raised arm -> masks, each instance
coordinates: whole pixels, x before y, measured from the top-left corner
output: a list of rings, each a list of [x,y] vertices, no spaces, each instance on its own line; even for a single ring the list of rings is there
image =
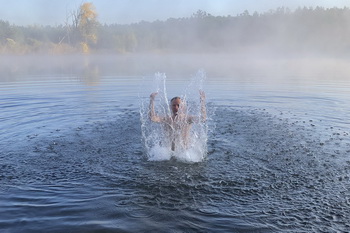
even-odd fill
[[[161,122],[161,118],[155,113],[154,101],[155,97],[158,93],[154,92],[156,93],[152,93],[150,96],[149,114],[150,120],[154,122]]]
[[[205,95],[204,91],[201,90],[199,91],[200,95],[200,113],[201,111],[200,117],[196,116],[189,116],[187,119],[189,124],[194,123],[196,123],[205,122],[207,118],[206,107]]]
[[[206,107],[206,99],[205,92],[201,90],[199,91],[200,93],[200,97],[201,113],[201,121],[204,122],[205,122],[207,118]]]

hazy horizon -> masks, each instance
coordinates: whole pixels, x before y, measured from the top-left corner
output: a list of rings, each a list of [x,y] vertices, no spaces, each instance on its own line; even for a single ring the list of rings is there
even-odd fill
[[[44,0],[34,0],[30,1],[22,0],[16,0],[12,1],[0,0],[1,5],[3,6],[0,10],[0,20],[7,21],[12,24],[21,26],[36,25],[49,25],[53,26],[57,25],[64,24],[67,16],[71,11],[76,10],[82,2],[91,2],[95,5],[98,16],[98,21],[103,24],[128,24],[143,21],[167,20],[169,18],[176,18],[189,17],[194,13],[199,10],[205,11],[210,14],[216,16],[235,16],[242,13],[246,10],[251,14],[255,12],[263,13],[281,7],[285,7],[294,10],[299,7],[314,7],[318,6],[326,8],[339,7],[337,8],[350,7],[350,2],[345,0],[323,1],[312,0],[300,1],[289,0],[265,1],[248,0],[243,2],[236,0],[219,0],[215,1],[205,0],[191,0],[187,1],[183,0],[176,1],[166,0],[150,0],[146,1],[132,0],[122,0],[112,1],[108,0],[90,1],[72,0],[74,1],[65,0],[61,1],[55,0],[48,2]]]

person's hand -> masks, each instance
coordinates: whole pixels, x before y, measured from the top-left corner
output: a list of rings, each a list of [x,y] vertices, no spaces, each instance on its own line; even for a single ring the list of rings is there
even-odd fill
[[[154,100],[156,95],[159,93],[155,92],[151,94],[150,97],[153,101]]]

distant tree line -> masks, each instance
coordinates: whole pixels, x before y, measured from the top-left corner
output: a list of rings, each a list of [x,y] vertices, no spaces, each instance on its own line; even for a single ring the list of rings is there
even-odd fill
[[[85,53],[143,53],[147,52],[160,53],[181,53],[228,52],[232,53],[257,52],[264,52],[298,54],[312,53],[318,55],[347,55],[350,51],[350,9],[346,7],[342,8],[328,8],[318,7],[314,8],[300,7],[293,11],[283,7],[263,13],[250,14],[247,10],[236,16],[214,16],[206,12],[199,10],[188,18],[171,18],[165,21],[141,22],[127,25],[115,24],[102,24],[97,21],[97,13],[92,3],[83,3],[79,8],[68,15],[65,23],[58,26],[20,26],[12,25],[8,22],[0,20],[0,53],[4,54],[13,53],[21,54],[30,53],[51,53],[56,54],[80,52]]]

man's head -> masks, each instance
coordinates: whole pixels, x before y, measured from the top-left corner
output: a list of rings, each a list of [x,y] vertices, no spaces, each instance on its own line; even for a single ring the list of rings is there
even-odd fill
[[[175,115],[177,115],[180,105],[182,101],[180,97],[175,97],[173,98],[172,98],[170,102],[172,113]]]

